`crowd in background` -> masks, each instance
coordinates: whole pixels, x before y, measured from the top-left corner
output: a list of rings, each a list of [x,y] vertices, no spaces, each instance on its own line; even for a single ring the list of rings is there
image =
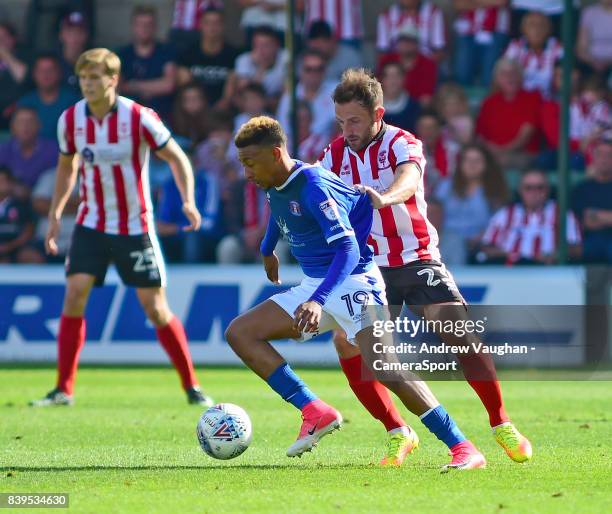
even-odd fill
[[[571,78],[570,133],[573,190],[566,224],[569,255],[574,262],[612,262],[612,30],[612,0],[595,1],[573,13],[576,48],[563,49],[560,34],[563,0],[453,0],[449,11],[428,0],[401,0],[378,13],[375,42],[364,41],[362,1],[358,0],[299,0],[295,45],[299,49],[297,93],[297,148],[290,149],[295,157],[313,163],[338,132],[331,95],[345,68],[364,66],[374,70],[384,89],[385,122],[412,131],[422,140],[427,160],[426,183],[429,214],[440,233],[442,255],[447,263],[554,264],[559,217],[555,196],[562,76],[561,59],[565,50],[576,54]],[[115,49],[122,60],[120,93],[156,110],[191,157],[195,174],[196,200],[203,217],[202,229],[195,233],[184,232],[181,200],[167,165],[152,158],[150,172],[159,236],[169,262],[254,262],[268,217],[264,194],[245,181],[231,138],[239,126],[254,115],[269,114],[279,119],[291,137],[289,97],[285,87],[289,57],[285,48],[286,0],[242,0],[241,35],[226,25],[223,0],[175,0],[171,31],[164,42],[157,40],[158,13],[150,6],[134,6],[131,17],[131,44]],[[43,247],[47,213],[52,197],[57,156],[56,123],[61,112],[81,97],[73,67],[80,53],[94,45],[94,31],[105,31],[94,23],[94,0],[67,0],[57,11],[58,25],[37,26],[35,13],[40,0],[31,0],[28,26],[22,32],[6,21],[0,21],[0,206],[0,262],[40,263],[64,258],[78,203],[76,192],[65,208],[59,257],[46,257]],[[55,47],[36,48],[36,35],[57,30]]]

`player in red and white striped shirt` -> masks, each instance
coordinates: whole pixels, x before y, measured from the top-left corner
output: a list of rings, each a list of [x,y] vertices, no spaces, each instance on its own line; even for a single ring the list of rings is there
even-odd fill
[[[392,50],[399,35],[405,27],[411,27],[418,32],[420,52],[439,62],[443,56],[443,52],[446,46],[446,31],[444,17],[442,10],[429,0],[400,0],[379,15],[377,25],[377,49],[381,52],[388,52]]]
[[[339,41],[354,44],[359,44],[363,38],[364,33],[363,26],[363,13],[361,0],[304,0],[304,33],[308,34],[310,27],[314,22],[322,20],[326,21],[333,29],[335,36]]]
[[[499,261],[509,264],[552,264],[555,258],[558,221],[558,207],[555,201],[549,198],[550,189],[546,175],[538,170],[530,170],[523,175],[519,188],[521,201],[499,210],[492,218],[482,238],[483,252],[478,255],[482,261],[487,260]],[[580,253],[581,235],[579,225],[573,213],[567,212],[566,233],[570,256],[578,257]]]
[[[201,222],[200,214],[195,206],[193,173],[188,159],[154,112],[116,93],[121,63],[117,55],[102,47],[82,53],[75,66],[84,98],[61,115],[58,124],[58,136],[60,148],[55,189],[49,213],[49,226],[45,242],[47,252],[57,254],[57,241],[63,209],[79,175],[81,201],[66,263],[67,285],[58,336],[58,381],[56,387],[45,398],[32,403],[37,406],[73,404],[73,388],[80,351],[85,341],[85,321],[83,316],[92,286],[102,286],[109,263],[114,262],[123,284],[133,286],[148,318],[156,328],[158,338],[179,373],[190,403],[210,405],[213,401],[202,394],[195,375],[183,325],[170,310],[165,297],[166,280],[164,263],[155,232],[149,188],[148,165],[150,150],[169,163],[183,199],[183,211],[189,222],[188,230],[198,230]]]
[[[466,319],[465,302],[452,277],[441,261],[437,246],[438,238],[436,231],[427,218],[427,206],[424,196],[425,161],[421,142],[409,132],[387,125],[382,121],[384,113],[382,88],[379,82],[364,70],[347,70],[333,95],[337,120],[343,135],[331,143],[322,155],[321,164],[339,175],[342,180],[368,194],[374,208],[374,218],[370,241],[385,281],[392,319],[399,316],[402,305],[413,306],[428,320],[445,321]],[[496,376],[494,364],[488,354],[458,354],[465,377],[479,396],[489,415],[490,423],[497,441],[514,461],[523,462],[531,457],[530,442],[514,427],[504,409],[500,386]],[[346,373],[348,361],[361,361],[359,350],[349,344],[344,335],[337,334],[334,341],[350,384],[361,381],[361,374]],[[448,345],[470,345],[478,341],[474,334],[465,335],[442,333],[439,337]],[[464,462],[469,466],[476,449],[471,448],[453,455],[453,462]]]

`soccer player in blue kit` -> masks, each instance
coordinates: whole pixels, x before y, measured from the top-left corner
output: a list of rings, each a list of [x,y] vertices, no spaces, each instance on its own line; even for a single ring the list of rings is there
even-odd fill
[[[235,137],[235,144],[247,178],[266,191],[271,210],[271,217],[261,250],[267,275],[272,282],[279,283],[279,261],[273,252],[281,232],[288,241],[292,252],[306,276],[300,285],[275,295],[232,321],[225,333],[228,342],[237,355],[279,395],[301,411],[303,421],[297,440],[287,450],[288,457],[300,456],[314,447],[320,439],[341,426],[343,418],[338,411],[318,398],[294,372],[268,341],[289,338],[301,340],[340,327],[347,333],[348,339],[365,350],[372,345],[372,320],[361,310],[368,305],[386,305],[386,299],[383,279],[372,258],[372,249],[366,244],[372,222],[372,207],[367,196],[346,185],[332,173],[319,166],[306,164],[292,159],[287,152],[286,137],[279,123],[270,117],[255,117],[242,126]],[[419,416],[424,425],[451,449],[461,446],[467,457],[458,465],[448,465],[443,468],[471,469],[486,466],[485,458],[463,434],[423,381],[389,375],[381,381],[399,397],[409,410]],[[414,446],[418,446],[418,438],[414,433]]]

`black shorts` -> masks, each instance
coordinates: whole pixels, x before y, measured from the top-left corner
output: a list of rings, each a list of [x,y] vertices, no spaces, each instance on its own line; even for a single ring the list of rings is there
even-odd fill
[[[386,287],[386,294],[389,306],[400,306],[404,303],[408,306],[419,306],[444,303],[458,302],[467,305],[452,276],[443,264],[437,261],[415,261],[403,266],[397,267],[384,267],[380,268]]]
[[[162,255],[156,240],[153,241],[148,233],[137,235],[118,235],[108,234],[78,225],[74,229],[69,251],[65,263],[66,276],[78,273],[94,275],[96,279],[94,285],[98,287],[103,285],[107,269],[110,263],[114,262],[120,277],[125,285],[140,288],[165,286],[165,267]]]

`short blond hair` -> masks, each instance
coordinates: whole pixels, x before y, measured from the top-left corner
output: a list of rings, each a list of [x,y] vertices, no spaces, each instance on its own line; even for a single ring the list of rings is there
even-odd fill
[[[265,116],[259,116],[251,119],[240,127],[234,139],[235,146],[238,148],[244,148],[251,145],[280,147],[286,145],[287,138],[279,122],[271,117]]]
[[[75,73],[78,75],[85,67],[102,64],[104,67],[104,73],[109,76],[118,75],[120,74],[121,66],[120,58],[112,51],[106,48],[95,48],[83,52],[79,57],[75,65]]]

